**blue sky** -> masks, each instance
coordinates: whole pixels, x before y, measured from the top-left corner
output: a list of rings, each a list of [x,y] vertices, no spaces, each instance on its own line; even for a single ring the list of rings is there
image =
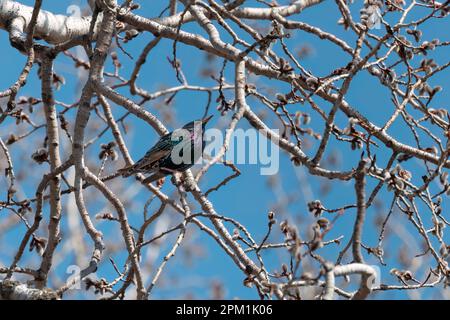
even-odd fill
[[[302,167],[293,167],[288,157],[282,153],[279,174],[275,191],[268,186],[268,178],[261,176],[259,165],[239,165],[242,175],[209,196],[217,212],[235,219],[245,225],[257,241],[261,241],[267,231],[267,212],[275,207],[279,192],[294,199],[285,206],[275,209],[277,221],[287,219],[296,224],[303,238],[308,239],[308,234],[313,218],[306,205],[308,201],[320,199],[327,208],[336,208],[355,202],[353,182],[330,183],[324,179],[309,176]],[[226,298],[257,298],[256,289],[242,286],[243,275],[210,237],[191,225],[188,230],[188,242],[201,250],[196,253],[185,252],[183,245],[173,260],[169,261],[166,271],[169,275],[163,287],[154,289],[154,298],[171,298],[182,297],[189,291],[197,298],[207,298],[210,293],[208,283],[217,280],[224,284]],[[388,91],[378,84],[378,80],[366,73],[361,73],[354,79],[346,99],[361,113],[378,125],[383,124],[392,112],[393,108]],[[351,59],[335,46],[303,32],[291,32],[291,37],[285,41],[290,48],[311,47],[311,54],[300,62],[303,66],[317,75],[324,76],[336,68],[347,64]],[[150,92],[178,84],[174,72],[166,58],[172,56],[172,41],[164,40],[151,53],[140,73],[138,84]],[[395,210],[391,223],[399,224],[398,230],[406,231],[387,238],[386,259],[387,267],[381,267],[383,283],[398,284],[389,271],[393,266],[400,268],[397,259],[402,252],[410,258],[420,252],[420,239],[404,236],[411,230],[410,223]],[[176,121],[167,126],[171,129],[202,116],[207,100],[207,94],[198,92],[179,92],[170,107],[152,100],[144,106],[156,114],[174,113]],[[327,1],[292,17],[336,34],[353,46],[356,37],[336,24],[338,11],[334,1]],[[192,85],[214,86],[213,80],[199,76],[205,65],[206,53],[179,44],[177,48],[183,71]],[[157,134],[143,121],[130,117],[127,123],[131,129],[125,137],[134,160],[138,160],[157,139]],[[0,90],[9,86],[23,66],[25,58],[8,45],[7,32],[0,31],[0,42],[4,44],[0,51],[1,65],[4,76],[0,77]],[[66,82],[56,94],[56,99],[69,103],[78,101],[80,82],[73,77],[77,72],[68,58],[60,56],[55,65],[56,72],[64,76]],[[379,232],[373,221],[387,214],[392,196],[383,188],[377,199],[378,209],[368,209],[363,241],[366,245],[375,246]],[[348,210],[337,221],[325,240],[344,235],[343,243],[339,247],[332,245],[318,252],[334,261],[338,251],[349,239],[355,216],[355,210]],[[361,150],[352,151],[349,145],[343,146],[333,138],[325,156],[335,155],[339,163],[337,168],[349,169],[357,163]],[[17,227],[0,239],[0,261],[9,263],[13,246],[4,244],[17,242],[23,236],[24,227]],[[131,224],[138,225],[142,220],[142,206],[150,195],[144,188],[137,188],[129,212]],[[426,40],[437,38],[448,40],[449,18],[430,23],[422,29]],[[433,102],[433,108],[448,108],[449,94],[447,87],[449,75],[447,70],[434,77],[429,83],[445,85]],[[215,185],[229,173],[229,169],[216,164],[207,174],[201,184],[203,191]],[[280,270],[281,262],[287,262],[287,253],[282,250],[268,250],[262,253],[268,268]],[[136,59],[142,49],[154,36],[143,34],[123,46]],[[34,66],[28,82],[19,95],[40,96],[40,86]],[[391,128],[390,133],[406,144],[415,144],[412,135],[400,121]],[[79,4],[85,1],[44,1],[43,8],[56,13],[64,13],[70,4]],[[100,144],[111,141],[112,137],[109,132],[90,147],[89,154],[93,167],[100,166],[97,156]],[[108,222],[96,222],[108,241],[114,241],[121,229]],[[214,94],[210,110],[214,117],[209,126],[223,128],[224,121],[232,116],[230,112],[222,119],[216,109]],[[14,144],[11,148],[17,171],[24,170],[20,155],[30,156],[33,151],[20,149]],[[138,13],[149,17],[158,15],[166,1],[157,1],[151,6],[145,5]],[[375,294],[373,298],[387,298],[394,299],[411,297],[401,290]],[[132,71],[133,61],[121,54],[121,74],[127,78]],[[418,162],[407,162],[404,167],[418,175],[412,179],[419,181],[424,164]],[[288,87],[275,81],[257,80],[261,86],[282,92]],[[28,179],[23,186],[23,193],[29,197],[33,195],[37,183],[36,179]],[[57,271],[61,278],[66,277],[66,267],[74,263],[72,255],[67,255]],[[89,203],[89,211],[94,215],[104,208],[105,202],[100,198]],[[162,253],[156,261],[160,262],[175,240],[174,236],[163,238]],[[442,48],[431,55],[438,62],[447,62],[450,51]],[[107,261],[97,274],[111,279],[116,274]],[[320,134],[323,130],[323,122],[314,113],[310,127]],[[420,293],[422,298],[439,298],[438,290],[424,288]],[[302,111],[310,113],[310,108],[301,104],[288,106],[290,112]],[[265,109],[257,100],[249,98],[248,103],[257,113]],[[378,164],[385,164],[390,154],[377,151]],[[233,67],[230,62],[225,74],[228,83],[233,81]],[[186,254],[192,254],[192,264],[186,267],[180,259]],[[309,155],[314,154],[318,144],[311,139],[312,146],[303,150]],[[277,227],[269,241],[280,242],[282,237]],[[35,264],[39,259],[34,253],[28,253],[25,260]],[[339,113],[336,124],[345,128],[347,119]],[[172,212],[167,212],[171,226],[180,218]],[[123,252],[112,254],[120,266],[125,256]],[[114,116],[119,117],[124,113],[124,109],[113,105]],[[173,195],[173,186],[167,182],[162,190]],[[364,255],[368,263],[379,264],[375,257]],[[184,30],[200,31],[192,22]],[[368,180],[367,190],[372,190],[376,182]],[[137,101],[126,89],[118,91]],[[41,174],[47,169],[41,165],[34,173]],[[330,106],[321,101],[321,107],[328,113]],[[423,280],[425,270],[420,269],[416,275]],[[87,297],[79,292],[73,292],[71,297]],[[42,131],[33,141],[42,143]],[[10,132],[0,131],[1,137],[6,139]],[[244,120],[238,126],[245,129],[249,126]],[[222,61],[218,59],[214,63],[217,71]],[[276,129],[276,122],[272,118],[268,123]],[[123,186],[134,183],[133,178],[129,178]],[[194,206],[193,212],[199,212],[198,205],[191,201]],[[380,35],[385,33],[382,29],[372,31]],[[123,201],[129,196],[125,193],[119,195]],[[356,18],[358,3],[352,9]],[[436,191],[439,185],[432,185],[432,191]],[[63,220],[63,228],[67,230],[67,222]],[[113,168],[110,163],[106,170],[110,172]],[[2,217],[6,213],[0,211],[0,224]],[[394,12],[387,19],[397,17]],[[34,1],[21,1],[31,5]],[[259,5],[248,0],[249,5]],[[430,227],[431,218],[425,222]],[[324,187],[331,190],[324,194]],[[107,64],[111,71],[111,59]],[[6,181],[0,178],[2,187]],[[332,221],[333,215],[326,215]],[[230,90],[228,98],[233,98]]]

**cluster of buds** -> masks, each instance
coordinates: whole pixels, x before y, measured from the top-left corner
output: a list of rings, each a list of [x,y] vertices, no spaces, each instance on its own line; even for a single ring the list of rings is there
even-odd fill
[[[103,159],[110,158],[114,161],[116,160],[118,156],[116,150],[115,152],[116,143],[113,141],[106,144],[102,144],[101,146],[101,150],[99,154],[99,159]]]
[[[105,213],[100,213],[95,216],[96,219],[98,220],[102,220],[117,221],[118,219],[114,217],[114,215],[112,213],[108,212],[103,212]]]
[[[358,118],[350,117],[348,120],[348,126],[341,132],[344,134],[350,137],[351,139],[350,141],[352,150],[361,149],[365,140],[365,135],[363,132],[357,131],[355,127],[359,122]]]
[[[421,283],[420,282],[416,280],[413,276],[412,272],[408,270],[399,270],[395,268],[394,268],[390,270],[390,273],[398,278],[402,283],[406,284],[406,282],[411,281],[413,281],[417,283]]]
[[[85,282],[86,286],[86,290],[89,290],[92,286],[94,289],[94,293],[103,295],[104,294],[107,292],[112,292],[112,291],[109,284],[106,280],[107,279],[102,278],[98,280],[93,280],[90,278],[86,278]]]
[[[34,109],[33,110],[33,106],[41,102],[41,100],[30,96],[31,97],[20,96],[17,102],[17,105],[27,105],[30,113],[33,113]]]
[[[18,209],[18,213],[22,215],[28,212],[32,212],[31,203],[29,200],[26,200],[19,203],[20,207]]]
[[[380,0],[365,0],[364,4],[364,8],[360,10],[360,18],[363,25],[369,29],[380,29],[381,21],[381,11],[380,11],[384,3]]]
[[[36,250],[37,253],[42,256],[44,252],[46,246],[47,240],[44,238],[33,236],[33,237],[30,243],[29,250],[30,252],[34,250]]]
[[[405,4],[405,0],[385,0],[385,3],[388,11],[402,11],[402,8]]]
[[[50,161],[48,159],[49,155],[47,149],[45,148],[40,148],[34,152],[31,156],[32,159],[39,164]]]
[[[412,177],[411,173],[397,165],[396,167],[389,172],[385,172],[385,179],[388,180],[388,190],[390,190],[394,189],[400,191],[404,190],[405,186],[405,181],[409,181]]]
[[[294,256],[296,260],[300,260],[301,258],[300,247],[301,243],[299,234],[298,233],[298,229],[293,225],[289,224],[287,220],[285,220],[280,223],[280,228],[285,237],[285,242],[287,243],[291,243],[293,244],[289,246],[289,249],[288,249],[292,256]]]
[[[320,201],[321,200],[316,200],[312,201],[307,204],[309,212],[313,213],[315,217],[319,217],[322,213],[325,208],[322,205]]]
[[[16,119],[16,125],[20,124],[21,123],[26,122],[30,124],[32,124],[32,123],[29,117],[26,113],[23,112],[23,110],[19,108],[13,112],[10,113],[10,116]]]
[[[407,29],[406,32],[414,37],[415,41],[418,42],[419,42],[422,36],[422,31],[418,29]]]

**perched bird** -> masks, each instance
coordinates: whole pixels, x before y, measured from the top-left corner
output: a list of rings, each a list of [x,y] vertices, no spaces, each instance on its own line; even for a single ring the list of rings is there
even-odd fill
[[[179,172],[183,172],[192,167],[202,154],[205,145],[204,140],[204,130],[207,123],[212,117],[212,115],[203,119],[190,122],[185,125],[181,128],[175,130],[161,137],[157,143],[139,160],[133,165],[120,169],[119,172],[124,178],[137,173],[152,174],[143,181],[146,183],[150,183],[158,180],[168,175]]]

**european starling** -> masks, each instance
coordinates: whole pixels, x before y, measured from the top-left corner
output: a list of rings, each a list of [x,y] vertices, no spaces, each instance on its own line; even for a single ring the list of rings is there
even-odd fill
[[[133,165],[118,170],[124,178],[137,173],[152,174],[143,181],[146,183],[150,183],[160,179],[168,175],[178,172],[183,172],[192,167],[202,154],[205,145],[203,137],[205,126],[212,117],[212,115],[203,119],[190,122],[185,125],[181,128],[175,130],[161,137],[157,143],[139,160]]]

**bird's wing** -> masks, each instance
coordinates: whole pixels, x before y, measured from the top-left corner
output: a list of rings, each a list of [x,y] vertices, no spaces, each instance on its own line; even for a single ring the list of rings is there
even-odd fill
[[[119,171],[122,175],[127,176],[131,175],[138,172],[146,172],[150,171],[157,162],[165,157],[169,155],[172,149],[170,142],[171,142],[171,138],[170,133],[166,135],[162,136],[158,142],[139,160],[135,164],[131,166],[120,169]]]
[[[165,157],[169,155],[172,150],[170,134],[160,137],[160,140],[145,154],[143,158],[138,161],[134,166],[135,169],[138,170],[144,167],[149,168],[158,161]]]
[[[134,168],[136,171],[143,170],[147,170],[153,167],[153,165],[170,154],[171,150],[172,149],[162,149],[158,150],[155,150],[147,152],[145,156],[135,164]]]

